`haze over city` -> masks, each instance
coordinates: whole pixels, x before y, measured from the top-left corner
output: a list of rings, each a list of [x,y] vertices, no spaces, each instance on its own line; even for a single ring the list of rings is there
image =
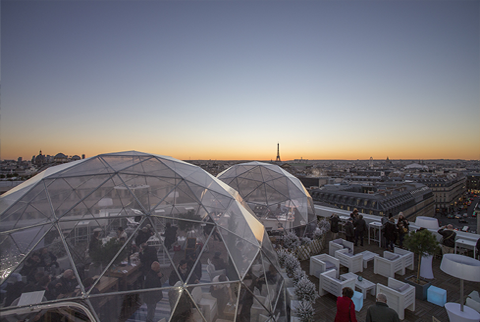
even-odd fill
[[[260,160],[275,159],[279,142],[282,160],[300,159],[425,159],[480,159],[480,18],[480,2],[473,1],[105,1],[2,1],[1,16],[2,41],[1,142],[0,159],[30,158],[41,150],[46,154],[85,155],[89,157],[102,153],[131,150],[168,155],[179,159]]]

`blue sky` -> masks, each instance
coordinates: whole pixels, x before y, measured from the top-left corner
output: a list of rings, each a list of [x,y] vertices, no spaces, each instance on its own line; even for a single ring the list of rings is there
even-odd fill
[[[1,159],[28,158],[39,152],[94,155],[113,151],[134,150],[168,155],[181,159],[274,159],[279,141],[282,158],[334,159],[401,158],[453,158],[480,159],[480,75],[479,24],[480,1],[470,1],[2,1],[1,19],[2,45]]]

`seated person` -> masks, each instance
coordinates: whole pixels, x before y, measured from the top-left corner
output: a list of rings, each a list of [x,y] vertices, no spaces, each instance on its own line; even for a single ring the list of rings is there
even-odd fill
[[[41,262],[41,258],[39,253],[38,252],[34,252],[30,257],[26,259],[22,268],[19,273],[23,276],[27,276],[27,281],[30,282],[36,283],[35,276],[37,270],[40,266]]]
[[[219,252],[215,252],[214,256],[211,260],[211,262],[214,266],[216,271],[217,270],[226,269],[227,266],[223,259],[220,257],[221,253]]]
[[[50,291],[52,292],[57,299],[72,296],[78,283],[77,282],[76,278],[72,269],[68,269],[63,272],[61,277],[51,282],[49,286]]]

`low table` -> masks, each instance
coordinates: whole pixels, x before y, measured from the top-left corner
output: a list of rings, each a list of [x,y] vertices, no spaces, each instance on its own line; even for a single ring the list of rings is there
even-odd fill
[[[368,261],[374,260],[373,259],[374,257],[379,256],[378,254],[368,251],[364,251],[358,254],[362,254],[363,258],[363,267],[366,268],[367,268]]]
[[[347,274],[342,274],[341,277],[346,279],[351,278],[355,278],[355,286],[359,288],[362,292],[363,294],[363,298],[366,299],[368,289],[371,293],[374,297],[375,296],[376,290],[376,284],[363,278],[361,282],[358,279],[358,275],[357,275],[353,273],[345,273]]]

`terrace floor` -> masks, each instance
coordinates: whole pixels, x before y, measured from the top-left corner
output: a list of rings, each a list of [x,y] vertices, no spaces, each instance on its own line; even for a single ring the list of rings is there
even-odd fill
[[[416,299],[415,312],[405,310],[405,319],[402,321],[417,322],[432,321],[432,316],[443,322],[449,321],[446,310],[444,308],[426,301]],[[432,285],[447,290],[447,302],[455,302],[459,303],[460,297],[460,280],[447,274],[440,270],[441,258],[440,256],[433,258],[432,266],[435,278],[431,281]],[[336,313],[336,297],[330,294],[326,294],[316,300],[314,307],[315,309],[315,321],[321,322],[326,321],[330,322],[334,321]],[[357,274],[370,281],[387,285],[387,278],[373,273],[373,261],[369,261],[367,268]],[[362,309],[356,313],[357,320],[361,322],[365,321],[368,306],[375,304],[375,297],[369,293],[364,301]],[[377,244],[365,242],[363,247],[359,245],[355,247],[355,254],[367,250],[382,255],[384,250]],[[480,291],[480,283],[464,282],[464,291],[465,297],[474,290]],[[415,271],[407,270],[404,276],[396,274],[395,278],[402,281],[406,277],[416,274],[417,264],[417,258],[415,258]],[[301,262],[303,271],[309,272],[309,260],[305,260]],[[318,291],[319,279],[313,276],[310,276],[311,281],[315,283]],[[323,252],[328,254],[328,241],[332,239],[327,238],[326,247]],[[347,273],[348,269],[341,266],[341,270],[340,274]]]

